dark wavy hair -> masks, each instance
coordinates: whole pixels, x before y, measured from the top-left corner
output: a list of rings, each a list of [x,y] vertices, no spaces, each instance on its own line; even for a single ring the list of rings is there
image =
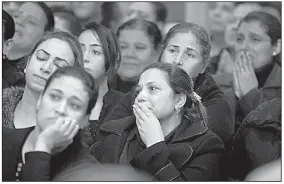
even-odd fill
[[[3,39],[5,40],[12,39],[14,35],[15,31],[15,24],[13,19],[11,15],[4,10],[2,10],[2,24],[4,25],[3,27],[5,28],[4,33],[4,37]]]

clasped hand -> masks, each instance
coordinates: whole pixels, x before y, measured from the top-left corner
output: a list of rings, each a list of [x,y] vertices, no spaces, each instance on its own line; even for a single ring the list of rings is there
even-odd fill
[[[237,55],[236,62],[233,73],[233,87],[235,95],[240,99],[253,89],[258,88],[258,82],[254,69],[253,64],[253,60],[252,56],[249,53],[245,52],[241,52]]]
[[[145,104],[141,103],[136,100],[133,106],[133,108],[134,114],[136,118],[136,125],[137,125],[140,136],[147,148],[159,142],[164,141],[164,135],[159,121],[153,113],[153,112],[146,107]]]

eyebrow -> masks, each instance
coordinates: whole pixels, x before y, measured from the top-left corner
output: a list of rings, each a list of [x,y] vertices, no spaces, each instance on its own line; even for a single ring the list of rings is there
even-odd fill
[[[66,62],[66,63],[69,67],[69,64],[66,60],[59,57],[54,57],[58,60],[62,60],[60,61]],[[50,56],[50,54],[46,51],[42,49],[40,49],[36,52],[40,51],[44,52],[46,55]]]
[[[194,49],[189,47],[185,48],[189,51],[192,51],[196,53],[197,54],[199,53]],[[180,46],[176,45],[168,45],[170,46],[174,46],[172,47],[178,48]]]
[[[63,94],[63,92],[59,89],[53,89],[55,88],[51,89],[51,91],[57,92],[61,94]],[[70,97],[81,102],[82,103],[84,102],[79,98],[78,97],[73,95],[73,96]]]
[[[98,46],[96,47],[103,47],[101,45],[97,44],[90,44],[90,46],[94,47]]]

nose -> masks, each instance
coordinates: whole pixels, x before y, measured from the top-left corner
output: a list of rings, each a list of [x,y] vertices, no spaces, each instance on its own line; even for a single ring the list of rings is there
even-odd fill
[[[250,44],[248,40],[244,40],[241,46],[241,48],[243,51],[247,51],[251,48]]]
[[[90,61],[89,56],[89,52],[87,48],[84,53],[84,61],[85,63],[89,63]]]
[[[182,57],[182,53],[180,54],[175,58],[173,63],[176,65],[181,66],[183,65],[183,63],[182,59],[183,61]]]
[[[135,58],[136,57],[136,53],[134,48],[129,47],[129,48],[126,49],[121,52],[123,53],[124,51],[124,56],[132,58]]]
[[[43,63],[40,69],[41,71],[42,72],[46,74],[51,74],[52,72],[52,67],[53,69],[52,65],[52,61],[50,60],[46,61],[48,62]]]
[[[138,94],[136,98],[138,102],[140,102],[141,103],[146,102],[146,95],[147,97],[145,90],[141,90]]]
[[[66,108],[67,104],[66,101],[62,100],[64,101],[62,101],[59,103],[58,104],[57,109],[56,107],[56,112],[59,116],[64,117],[68,114],[66,112]]]

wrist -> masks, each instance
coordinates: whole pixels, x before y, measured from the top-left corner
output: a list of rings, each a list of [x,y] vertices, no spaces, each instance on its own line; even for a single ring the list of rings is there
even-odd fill
[[[36,142],[34,149],[34,151],[38,151],[45,152],[51,154],[51,149],[49,145],[48,147],[48,143],[45,141],[44,140],[44,139],[39,138]]]

